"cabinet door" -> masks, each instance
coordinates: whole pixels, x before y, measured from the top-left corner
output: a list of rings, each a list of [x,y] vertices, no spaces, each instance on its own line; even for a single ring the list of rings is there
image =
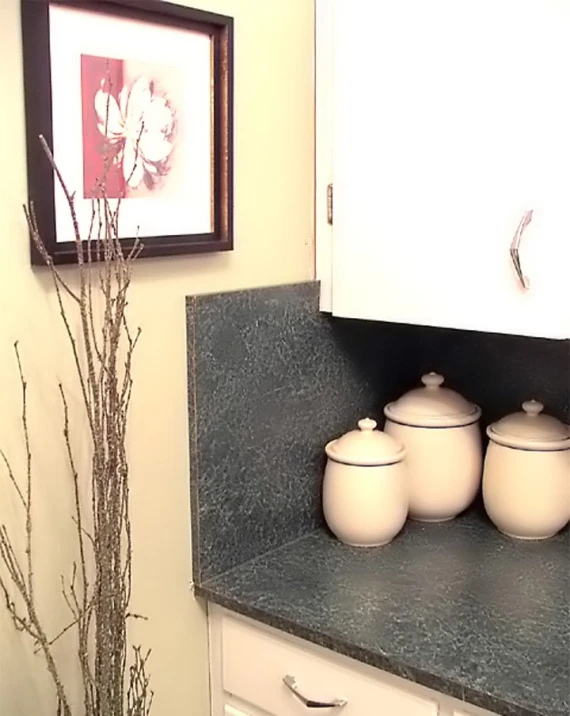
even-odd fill
[[[567,0],[429,0],[334,0],[333,59],[333,151],[334,211],[332,273],[332,313],[341,316],[560,338],[570,337],[567,279],[570,262],[570,4]],[[523,287],[510,254],[511,242],[522,218],[532,210],[532,219],[522,234],[519,259],[529,287]]]

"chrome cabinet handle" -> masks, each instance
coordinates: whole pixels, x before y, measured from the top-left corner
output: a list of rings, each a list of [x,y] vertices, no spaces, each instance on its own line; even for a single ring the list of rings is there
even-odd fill
[[[513,264],[521,285],[525,289],[529,289],[530,285],[529,280],[522,270],[519,251],[520,244],[523,233],[532,220],[533,214],[533,210],[529,210],[524,213],[520,221],[510,246],[510,253]]]
[[[334,699],[328,702],[323,702],[310,699],[301,694],[295,678],[291,675],[287,675],[283,678],[283,682],[287,687],[303,704],[307,708],[339,708],[344,706],[347,704],[347,700],[343,699]]]

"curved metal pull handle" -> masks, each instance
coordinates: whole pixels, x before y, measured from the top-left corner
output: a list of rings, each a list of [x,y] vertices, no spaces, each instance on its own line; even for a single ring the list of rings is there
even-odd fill
[[[334,699],[328,702],[315,701],[306,697],[300,693],[295,677],[287,675],[283,678],[283,682],[288,688],[303,704],[307,708],[339,708],[344,706],[347,704],[347,700],[343,699]]]
[[[522,269],[519,251],[520,244],[523,232],[530,223],[532,221],[533,211],[529,210],[523,214],[511,243],[510,253],[513,264],[518,277],[521,284],[524,289],[529,289],[530,285],[529,279],[525,275]]]

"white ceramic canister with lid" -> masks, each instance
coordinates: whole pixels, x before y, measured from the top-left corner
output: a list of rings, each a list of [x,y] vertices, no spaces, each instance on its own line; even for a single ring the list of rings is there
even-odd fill
[[[490,518],[500,530],[510,536],[525,539],[544,539],[556,534],[570,520],[570,427],[552,416],[543,413],[543,404],[533,399],[522,404],[522,411],[506,416],[486,429],[490,440],[486,453],[483,478],[483,495],[485,507]]]
[[[482,440],[478,422],[481,414],[480,408],[449,388],[443,387],[444,377],[434,372],[422,376],[423,387],[412,390],[385,407],[384,412],[386,416],[385,432],[401,441],[406,446],[410,486],[410,517],[416,520],[428,522],[439,522],[451,519],[468,507],[476,496],[481,481],[482,463]]]
[[[405,449],[399,441],[376,429],[376,421],[368,418],[359,421],[358,428],[328,443],[325,449],[328,458],[325,470],[323,486],[323,508],[326,521],[332,532],[343,542],[350,545],[371,547],[387,544],[399,533],[405,522],[408,510],[408,496],[407,473],[404,461]]]

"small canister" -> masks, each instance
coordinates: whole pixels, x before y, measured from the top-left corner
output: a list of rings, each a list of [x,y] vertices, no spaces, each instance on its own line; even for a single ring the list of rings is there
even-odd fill
[[[550,537],[563,528],[570,518],[570,428],[556,418],[543,413],[543,404],[533,399],[522,404],[522,411],[506,416],[486,429],[490,440],[486,453],[483,477],[483,495],[486,511],[499,530],[510,536],[525,539],[542,539]]]
[[[328,457],[323,484],[323,508],[326,521],[332,532],[343,542],[350,545],[367,547],[383,545],[391,541],[401,530],[405,522],[408,510],[407,470],[404,463],[405,447],[397,440],[376,429],[376,421],[366,418],[358,422],[358,428],[327,444],[326,453]]]
[[[482,466],[482,441],[478,423],[481,413],[480,408],[449,388],[443,387],[444,377],[434,372],[422,376],[423,387],[413,389],[398,400],[387,405],[384,410],[386,417],[385,432],[401,441],[408,451],[406,460],[410,481],[410,517],[418,521],[437,522],[452,519],[470,505],[477,493],[480,485]]]

